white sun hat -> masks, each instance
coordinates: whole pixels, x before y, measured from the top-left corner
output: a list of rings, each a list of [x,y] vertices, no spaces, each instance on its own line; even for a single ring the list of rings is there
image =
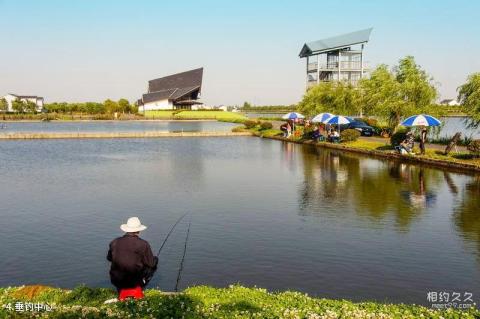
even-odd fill
[[[137,232],[145,230],[148,227],[146,226],[141,224],[141,223],[138,217],[130,217],[127,221],[127,223],[120,226],[120,229],[125,232]]]

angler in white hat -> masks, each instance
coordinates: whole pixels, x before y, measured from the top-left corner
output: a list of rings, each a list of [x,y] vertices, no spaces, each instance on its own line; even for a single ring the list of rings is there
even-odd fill
[[[157,268],[158,258],[153,255],[151,248],[148,242],[139,237],[139,233],[148,227],[141,223],[138,217],[132,217],[127,220],[127,223],[120,226],[120,229],[126,233],[123,236],[115,239],[110,243],[107,256],[107,260],[111,262],[110,274],[111,282],[117,289],[119,293],[119,299],[123,300],[128,297],[132,297],[138,299],[143,297],[143,290],[148,282],[148,278],[152,277]]]

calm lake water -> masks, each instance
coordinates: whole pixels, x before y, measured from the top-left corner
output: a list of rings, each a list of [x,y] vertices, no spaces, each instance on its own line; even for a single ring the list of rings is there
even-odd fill
[[[19,132],[120,132],[153,131],[176,132],[223,131],[230,131],[235,126],[239,124],[211,121],[89,121],[78,121],[76,122],[0,122],[0,133]]]
[[[69,287],[83,284],[110,287],[106,257],[108,243],[121,233],[118,226],[130,216],[139,216],[149,227],[142,235],[157,250],[173,222],[186,211],[191,213],[191,230],[180,288],[198,284],[221,286],[236,283],[276,290],[294,289],[318,296],[362,300],[427,303],[426,295],[428,291],[472,292],[477,305],[480,297],[480,177],[374,159],[311,147],[249,137],[230,138],[193,138],[5,141],[0,143],[0,216],[3,222],[0,237],[0,285],[42,284]],[[151,284],[167,291],[174,288],[188,223],[185,219],[172,235],[160,258],[160,267]]]

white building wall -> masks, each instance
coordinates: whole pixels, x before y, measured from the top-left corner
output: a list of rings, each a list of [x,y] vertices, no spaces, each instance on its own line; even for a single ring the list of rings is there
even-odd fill
[[[163,100],[161,100],[153,102],[146,103],[138,109],[141,111],[163,110],[173,110],[173,103],[167,99]]]
[[[37,111],[40,112],[43,110],[44,102],[43,98],[20,98],[20,100],[25,102],[30,101],[36,104],[37,106]],[[12,112],[14,111],[12,107],[12,102],[17,99],[17,96],[9,94],[6,95],[2,97],[7,101],[8,105],[8,112]]]

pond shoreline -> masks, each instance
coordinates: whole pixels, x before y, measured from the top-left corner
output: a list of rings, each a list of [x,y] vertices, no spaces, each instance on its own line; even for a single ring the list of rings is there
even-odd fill
[[[252,136],[253,134],[249,132],[170,132],[148,131],[138,132],[133,131],[131,132],[75,132],[49,133],[45,132],[41,133],[10,133],[0,134],[0,140],[10,140],[33,139],[95,139],[126,138],[154,138],[177,137],[223,137],[246,136]]]
[[[417,164],[424,164],[439,168],[446,168],[461,172],[469,172],[480,173],[480,166],[474,164],[462,163],[458,163],[444,160],[428,158],[418,155],[414,156],[397,154],[392,151],[388,152],[376,150],[370,150],[352,147],[340,144],[335,144],[327,142],[322,142],[294,140],[279,136],[263,136],[256,134],[256,136],[286,142],[309,145],[354,153],[362,154],[377,158],[381,158]]]
[[[261,288],[249,288],[238,285],[231,285],[226,288],[218,288],[207,286],[192,286],[179,293],[164,292],[157,289],[146,289],[144,298],[140,301],[118,302],[114,300],[116,293],[111,289],[80,286],[72,290],[42,286],[28,286],[0,288],[0,301],[4,306],[0,311],[0,315],[8,316],[16,312],[15,305],[19,303],[36,303],[42,305],[42,309],[36,312],[48,318],[64,318],[78,315],[80,313],[87,318],[125,318],[134,315],[138,318],[150,317],[161,318],[169,317],[174,318],[250,318],[254,317],[271,318],[393,318],[411,318],[415,317],[436,318],[477,318],[480,314],[479,310],[472,307],[464,309],[443,308],[436,309],[414,304],[400,304],[376,302],[353,302],[348,300],[330,299],[311,297],[306,294],[294,291],[270,292]],[[26,315],[35,313],[24,311]],[[112,302],[105,303],[106,299]]]

